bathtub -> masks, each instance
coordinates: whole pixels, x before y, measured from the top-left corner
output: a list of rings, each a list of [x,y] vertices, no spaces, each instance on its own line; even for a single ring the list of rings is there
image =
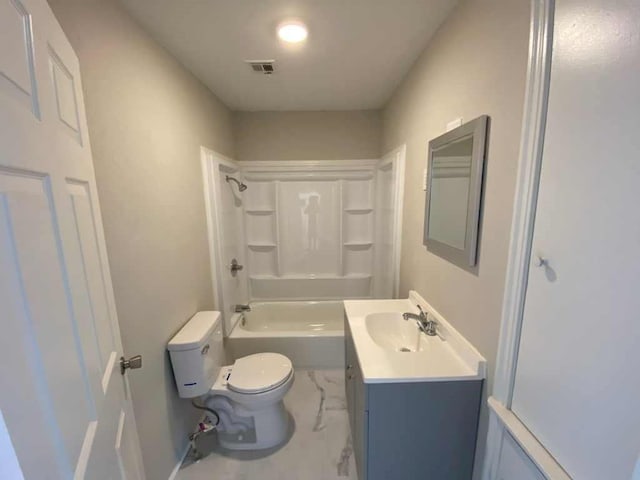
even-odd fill
[[[294,301],[290,302],[251,302],[251,311],[235,315],[231,322],[235,325],[227,340],[227,348],[233,359],[254,353],[265,352],[276,352],[287,356],[296,368],[344,368],[344,317],[342,301]]]

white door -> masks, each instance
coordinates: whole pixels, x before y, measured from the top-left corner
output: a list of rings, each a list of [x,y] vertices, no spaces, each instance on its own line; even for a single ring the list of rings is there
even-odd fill
[[[629,480],[640,451],[640,313],[640,132],[640,5],[637,1],[583,0],[558,0],[556,4],[549,102],[540,185],[520,347],[518,357],[512,410],[573,479],[591,480]]]
[[[109,272],[82,95],[78,60],[45,0],[0,0],[0,353],[0,412],[11,440],[2,442],[2,458],[16,457],[25,479],[143,479],[137,435],[126,383],[118,368],[122,350]],[[11,475],[20,476],[14,468]]]

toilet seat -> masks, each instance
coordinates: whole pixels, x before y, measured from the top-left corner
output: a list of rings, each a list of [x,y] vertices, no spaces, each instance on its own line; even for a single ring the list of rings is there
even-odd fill
[[[237,359],[228,378],[227,383],[229,389],[239,393],[250,394],[255,394],[265,392],[277,388],[288,380],[291,376],[293,369],[292,363],[286,356],[275,353],[260,353],[250,355]]]

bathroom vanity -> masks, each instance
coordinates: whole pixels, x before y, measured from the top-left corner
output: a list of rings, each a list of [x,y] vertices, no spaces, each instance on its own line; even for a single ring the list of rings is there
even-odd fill
[[[345,386],[350,425],[359,480],[418,479],[470,479],[472,474],[482,387],[486,368],[485,361],[474,348],[415,292],[411,292],[409,299],[345,301],[345,351],[346,359]],[[420,332],[413,319],[403,320],[403,312],[418,313],[418,304],[438,323],[438,336],[428,336]]]

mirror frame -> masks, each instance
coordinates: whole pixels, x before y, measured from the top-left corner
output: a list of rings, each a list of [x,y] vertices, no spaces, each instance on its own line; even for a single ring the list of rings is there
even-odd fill
[[[483,115],[456,128],[430,141],[428,147],[428,156],[426,202],[425,206],[423,243],[429,251],[458,266],[467,269],[476,266],[478,238],[480,223],[480,213],[482,197],[483,175],[486,152],[487,134],[489,116]],[[473,137],[472,148],[470,178],[468,196],[466,226],[464,249],[459,249],[429,237],[430,199],[432,188],[432,170],[434,153],[457,141],[469,136]]]

